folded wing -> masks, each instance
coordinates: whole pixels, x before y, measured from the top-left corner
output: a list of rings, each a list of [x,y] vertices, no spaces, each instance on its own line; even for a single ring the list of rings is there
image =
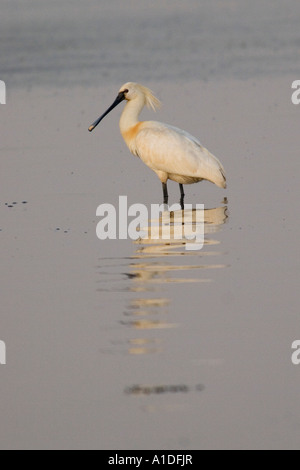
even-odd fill
[[[160,171],[172,175],[180,175],[193,178],[205,179],[214,183],[218,186],[224,188],[226,187],[226,180],[225,171],[219,160],[213,155],[194,137],[181,129],[161,123],[152,121],[147,121],[140,129],[135,139],[135,152],[144,162],[148,166],[155,171]]]

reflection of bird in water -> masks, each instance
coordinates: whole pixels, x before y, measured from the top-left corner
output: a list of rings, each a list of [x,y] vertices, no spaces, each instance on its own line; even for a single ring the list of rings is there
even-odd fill
[[[131,301],[127,308],[125,315],[128,319],[121,322],[123,325],[128,327],[136,332],[139,331],[144,332],[154,330],[161,330],[175,328],[179,326],[178,324],[170,323],[165,320],[168,313],[168,307],[171,300],[164,298],[153,298],[149,299],[145,298],[139,298]],[[155,337],[139,337],[128,340],[129,345],[128,352],[132,355],[150,354],[162,352],[162,339]]]
[[[185,251],[186,240],[178,239],[182,231],[183,224],[187,224],[192,233],[196,224],[196,211],[175,211],[169,220],[169,238],[162,237],[163,229],[162,225],[163,215],[160,220],[150,220],[148,226],[141,229],[145,236],[135,242],[138,246],[136,253],[132,258],[136,260],[142,260],[139,262],[135,262],[130,265],[131,270],[127,275],[134,283],[130,290],[138,291],[149,290],[149,286],[157,284],[180,283],[211,282],[209,278],[200,276],[194,277],[187,275],[184,277],[171,277],[170,274],[187,273],[202,271],[225,267],[223,264],[210,264],[206,263],[198,264],[174,264],[166,259],[172,257],[193,256],[197,255],[196,259],[215,256],[219,254],[218,252],[205,250],[205,246],[216,245],[220,242],[207,237],[204,242],[204,248],[200,251]],[[201,211],[204,215],[204,234],[207,235],[217,232],[222,224],[226,223],[227,215],[227,206]],[[160,261],[150,261],[150,258],[155,259],[160,258]],[[184,220],[181,219],[184,212]],[[164,229],[164,235],[167,233]]]
[[[89,131],[93,130],[110,111],[123,101],[127,101],[120,120],[120,129],[123,137],[132,154],[138,157],[156,173],[162,183],[163,188],[164,202],[168,204],[168,196],[167,181],[172,180],[179,183],[180,188],[182,209],[184,204],[184,192],[183,185],[197,183],[203,180],[207,180],[222,188],[226,188],[226,182],[225,171],[220,161],[205,148],[201,144],[196,138],[181,129],[156,121],[139,121],[139,116],[145,104],[154,110],[160,103],[149,89],[136,83],[130,82],[122,86],[116,99],[106,112],[89,127]]]
[[[149,220],[148,226],[141,230],[147,238],[136,241],[137,249],[130,265],[130,271],[126,274],[131,281],[130,291],[138,293],[155,292],[162,290],[165,285],[172,283],[199,283],[212,281],[207,275],[208,270],[224,268],[225,264],[212,264],[208,262],[199,263],[199,259],[215,257],[222,253],[206,249],[219,243],[219,242],[208,237],[217,232],[227,219],[227,206],[204,210],[204,232],[206,237],[202,251],[185,251],[185,241],[176,239],[177,232],[182,228],[182,224],[187,224],[192,231],[197,221],[196,211],[185,211],[184,220],[182,220],[182,211],[173,212],[168,220],[170,231],[170,236],[168,240],[162,237],[163,214],[159,220]],[[128,352],[133,355],[148,354],[161,352],[162,348],[161,341],[156,336],[150,338],[145,335],[146,331],[176,328],[180,324],[172,323],[168,318],[170,300],[165,295],[161,297],[149,298],[141,297],[130,302],[124,314],[126,318],[121,323],[136,332],[143,331],[143,336],[129,340]],[[179,260],[175,265],[172,261],[176,256]],[[150,230],[154,222],[156,230]],[[185,264],[184,260],[191,261]],[[150,237],[154,235],[154,239]],[[192,271],[195,275],[191,275]]]
[[[129,387],[125,388],[125,393],[131,395],[145,395],[156,394],[177,393],[175,394],[182,393],[187,393],[193,391],[201,392],[205,390],[205,386],[201,384],[197,384],[195,387],[190,387],[184,384],[174,384],[172,385],[136,385]]]
[[[194,234],[199,220],[196,210],[185,210],[183,211],[176,211],[167,215],[163,213],[159,220],[150,220],[148,226],[141,229],[142,237],[134,243],[141,246],[136,252],[136,258],[142,258],[148,255],[167,256],[191,255],[196,254],[193,252],[185,252],[186,241],[182,236],[183,234],[187,235]],[[226,221],[228,217],[227,212],[227,206],[222,206],[217,208],[201,210],[200,218],[204,224],[204,235],[216,233]],[[207,238],[204,241],[204,246],[218,244],[218,241]],[[203,256],[208,255],[209,252],[203,250],[196,252]],[[169,234],[169,239],[164,238],[166,234]]]

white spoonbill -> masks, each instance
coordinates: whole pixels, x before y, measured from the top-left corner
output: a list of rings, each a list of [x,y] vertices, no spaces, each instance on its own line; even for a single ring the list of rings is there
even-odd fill
[[[180,129],[161,122],[151,121],[139,121],[139,116],[145,104],[154,110],[160,105],[160,101],[154,96],[151,90],[137,83],[129,82],[122,86],[114,102],[101,117],[94,122],[89,128],[90,133],[97,126],[106,115],[120,103],[126,99],[127,103],[122,113],[120,121],[120,131],[131,153],[139,158],[156,173],[163,185],[164,204],[168,204],[168,194],[167,183],[169,179],[179,183],[181,195],[181,206],[184,202],[184,192],[183,185],[196,183],[206,179],[222,188],[226,188],[226,180],[225,171],[220,161],[205,148],[201,144],[195,137]]]

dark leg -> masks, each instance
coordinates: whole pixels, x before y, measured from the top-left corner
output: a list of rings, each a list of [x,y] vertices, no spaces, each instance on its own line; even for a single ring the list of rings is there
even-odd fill
[[[164,204],[168,204],[168,192],[167,183],[162,183],[163,188]]]
[[[184,210],[184,201],[185,195],[184,191],[183,184],[179,184],[180,188],[181,198],[180,202],[182,210]]]

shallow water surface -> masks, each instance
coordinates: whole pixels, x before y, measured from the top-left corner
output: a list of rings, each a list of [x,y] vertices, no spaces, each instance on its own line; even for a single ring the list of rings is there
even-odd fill
[[[296,216],[299,191],[297,172],[299,168],[297,128],[298,108],[290,104],[288,89],[291,79],[277,81],[227,82],[223,85],[202,84],[206,115],[201,117],[192,103],[199,83],[181,89],[181,118],[187,128],[221,159],[228,173],[228,190],[223,191],[208,183],[186,187],[186,203],[205,206],[205,244],[200,251],[186,251],[184,243],[173,238],[180,224],[179,212],[172,215],[170,239],[109,240],[101,241],[96,237],[96,208],[103,203],[112,203],[118,208],[119,195],[127,195],[129,205],[138,202],[148,206],[161,202],[161,185],[154,174],[126,150],[117,129],[118,112],[106,119],[93,135],[87,133],[90,117],[77,111],[78,90],[67,94],[16,93],[1,125],[4,130],[1,146],[3,169],[1,176],[2,199],[0,204],[1,272],[1,338],[7,346],[7,366],[1,366],[1,442],[3,448],[183,448],[297,448],[299,444],[298,368],[291,363],[291,343],[299,337],[299,303],[298,298],[299,258],[296,254],[300,227]],[[163,83],[159,87],[166,103],[160,118],[165,121],[177,86]],[[80,90],[91,116],[100,109],[92,103],[97,90]],[[178,185],[170,183],[169,191],[172,204],[179,196]],[[226,104],[229,94],[236,97],[228,121]],[[25,122],[20,110],[28,102]],[[220,104],[213,112],[208,102]]]

